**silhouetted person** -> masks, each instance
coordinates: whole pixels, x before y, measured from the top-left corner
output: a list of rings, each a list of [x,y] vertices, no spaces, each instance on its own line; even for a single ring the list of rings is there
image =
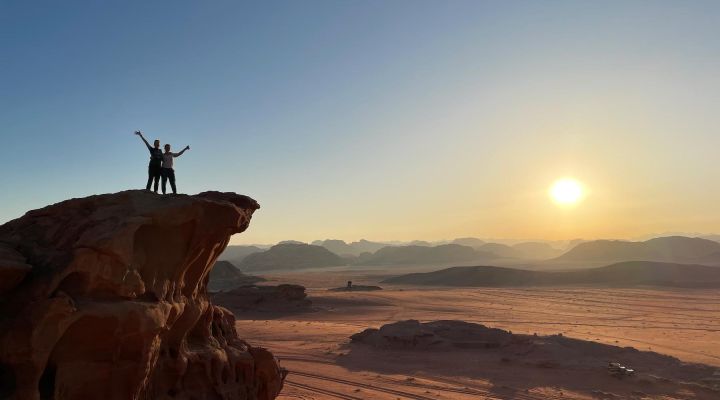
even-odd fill
[[[352,281],[348,281],[347,284],[347,290],[352,290]]]
[[[146,190],[150,190],[152,184],[154,181],[154,192],[158,193],[158,186],[161,174],[161,170],[163,158],[162,150],[160,148],[160,142],[157,138],[154,142],[153,148],[144,137],[141,131],[135,131],[135,134],[141,138],[146,145],[150,153],[150,159],[148,169],[148,180],[146,186]]]
[[[176,186],[175,175],[173,167],[174,162],[174,158],[182,155],[185,151],[190,149],[190,146],[186,146],[183,150],[178,153],[174,153],[170,152],[171,147],[170,144],[165,144],[164,149],[165,151],[162,155],[162,166],[161,170],[162,182],[162,193],[165,194],[166,192],[166,184],[169,179],[171,187],[172,188],[173,194],[177,194]]]

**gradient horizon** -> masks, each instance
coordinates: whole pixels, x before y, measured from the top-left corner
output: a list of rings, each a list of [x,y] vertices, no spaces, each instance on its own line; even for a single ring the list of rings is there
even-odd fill
[[[180,193],[210,190],[233,191],[251,196],[262,204],[247,232],[233,239],[233,243],[268,243],[291,239],[439,240],[465,236],[549,239],[633,238],[653,232],[717,232],[720,222],[717,205],[720,194],[720,113],[720,3],[707,1],[558,2],[554,1],[399,1],[133,2],[115,4],[80,1],[69,4],[7,1],[0,4],[0,44],[4,56],[0,63],[0,203],[0,224],[28,211],[69,198],[145,187],[148,152],[132,132],[138,129],[178,150],[188,144],[193,148],[175,162]],[[589,192],[576,207],[559,207],[546,195],[551,183],[564,176],[580,180]]]

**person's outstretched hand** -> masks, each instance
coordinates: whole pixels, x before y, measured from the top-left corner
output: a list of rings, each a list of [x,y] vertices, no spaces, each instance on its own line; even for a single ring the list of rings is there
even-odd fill
[[[135,131],[134,134],[138,136],[142,136],[142,132],[138,130],[139,131]]]
[[[190,146],[188,146],[190,145],[186,146],[186,150],[190,150]]]

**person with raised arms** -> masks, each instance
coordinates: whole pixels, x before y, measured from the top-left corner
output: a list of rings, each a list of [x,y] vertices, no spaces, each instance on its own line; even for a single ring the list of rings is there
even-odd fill
[[[173,194],[177,194],[175,174],[173,166],[174,166],[174,158],[182,155],[186,151],[190,149],[190,146],[186,146],[183,150],[178,153],[174,153],[170,151],[172,145],[168,144],[164,144],[164,149],[165,151],[162,156],[163,158],[161,171],[162,183],[162,193],[165,194],[166,192],[166,184],[169,179],[171,187],[172,188]]]
[[[141,131],[135,131],[135,135],[139,136],[143,141],[147,147],[150,153],[150,159],[148,167],[148,178],[146,186],[146,190],[149,191],[153,182],[154,192],[158,193],[158,185],[160,180],[162,163],[163,159],[163,154],[160,148],[160,140],[156,139],[154,141],[154,146],[150,146],[150,145],[143,135]]]

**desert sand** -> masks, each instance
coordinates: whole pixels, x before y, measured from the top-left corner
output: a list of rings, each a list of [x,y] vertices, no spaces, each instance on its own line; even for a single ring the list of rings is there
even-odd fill
[[[347,278],[358,284],[377,284],[384,276],[372,271],[352,274],[337,272],[310,272],[268,276],[272,283],[295,283],[307,286],[309,297],[313,302],[313,311],[288,315],[270,314],[245,319],[239,314],[236,325],[241,336],[270,349],[290,372],[279,399],[675,399],[718,399],[720,393],[698,385],[698,376],[689,376],[682,363],[703,364],[708,377],[701,385],[712,386],[713,373],[720,371],[720,291],[682,289],[529,288],[477,289],[423,288],[383,285],[384,290],[372,292],[328,292],[327,288],[340,286]],[[628,365],[637,369],[637,376],[620,379],[612,377],[607,372],[607,362],[617,361],[604,356],[573,361],[572,352],[548,354],[547,360],[530,362],[521,355],[508,355],[494,350],[424,351],[381,349],[350,343],[350,336],[366,329],[406,319],[425,321],[454,320],[474,322],[520,334],[557,335],[613,346],[636,348],[643,357],[642,365]]]

